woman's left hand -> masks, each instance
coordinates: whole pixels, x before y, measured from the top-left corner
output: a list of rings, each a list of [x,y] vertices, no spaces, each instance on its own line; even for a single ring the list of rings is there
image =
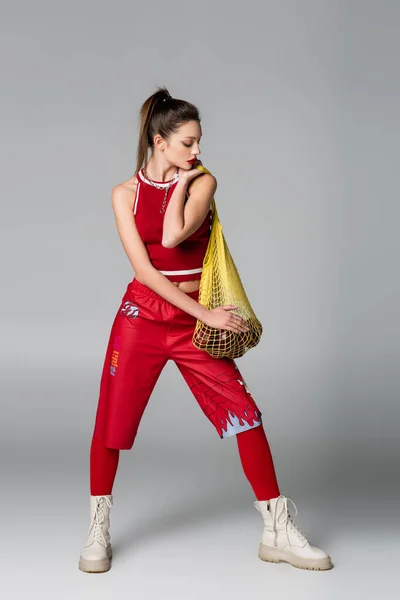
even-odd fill
[[[190,170],[185,170],[181,168],[179,168],[179,180],[188,183],[197,176],[204,173],[203,172],[195,167],[198,165],[202,165],[201,159],[197,159]]]

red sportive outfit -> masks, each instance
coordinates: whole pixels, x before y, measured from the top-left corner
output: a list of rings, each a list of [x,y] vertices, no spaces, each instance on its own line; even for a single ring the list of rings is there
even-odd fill
[[[118,463],[118,450],[132,447],[145,409],[153,389],[167,361],[173,360],[186,381],[198,404],[221,438],[238,434],[238,445],[243,468],[256,494],[270,493],[269,498],[279,495],[272,458],[262,425],[261,414],[234,360],[226,358],[217,359],[193,346],[192,338],[196,322],[195,317],[178,308],[135,278],[128,285],[113,322],[104,362],[91,449],[91,494],[110,494]],[[150,185],[140,170],[134,207],[137,229],[146,246],[153,265],[173,281],[199,279],[209,236],[211,211],[197,231],[176,247],[169,249],[161,246],[162,229],[164,214],[160,210],[165,191]],[[187,294],[197,302],[199,290]],[[169,193],[170,198],[176,183],[174,181]],[[251,431],[258,428],[259,432],[250,436]],[[166,404],[166,412],[170,407]]]

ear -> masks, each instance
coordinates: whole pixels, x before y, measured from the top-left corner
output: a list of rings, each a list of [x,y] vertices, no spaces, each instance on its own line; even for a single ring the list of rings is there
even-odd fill
[[[162,151],[164,150],[165,142],[163,138],[162,138],[160,134],[156,134],[153,139],[154,147]]]

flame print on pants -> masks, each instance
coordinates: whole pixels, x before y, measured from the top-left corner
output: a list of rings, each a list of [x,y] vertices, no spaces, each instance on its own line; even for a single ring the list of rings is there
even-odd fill
[[[206,415],[216,428],[221,438],[229,436],[252,428],[261,424],[261,414],[253,398],[234,361],[228,362],[232,367],[209,379],[206,383],[196,375],[190,378],[190,388]]]

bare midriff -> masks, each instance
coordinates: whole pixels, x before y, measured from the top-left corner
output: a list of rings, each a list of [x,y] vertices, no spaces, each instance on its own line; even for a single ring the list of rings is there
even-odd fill
[[[174,285],[186,293],[189,293],[199,289],[200,284],[200,280],[191,280],[189,281],[179,282],[171,281]],[[136,277],[135,278],[141,283],[143,283]]]
[[[178,282],[172,281],[173,284],[184,292],[189,293],[199,289],[200,281],[201,280],[189,280],[191,281]]]

